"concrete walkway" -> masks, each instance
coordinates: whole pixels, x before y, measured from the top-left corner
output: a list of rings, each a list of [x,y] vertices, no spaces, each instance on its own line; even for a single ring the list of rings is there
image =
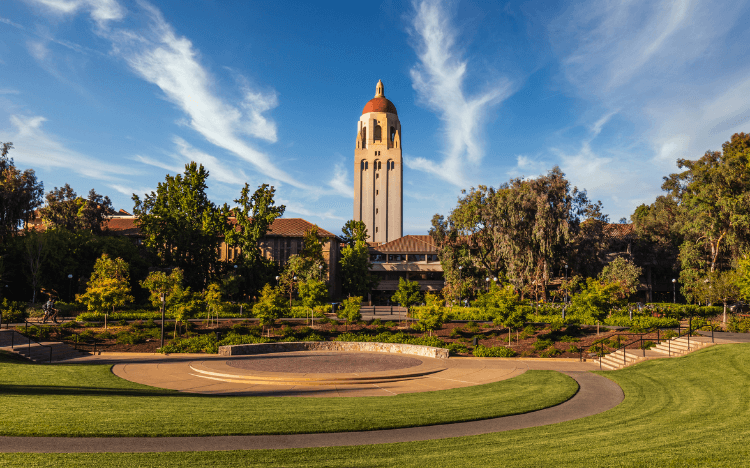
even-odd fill
[[[578,393],[571,399],[557,406],[525,414],[479,421],[378,431],[287,435],[253,436],[109,438],[0,437],[0,453],[127,453],[216,451],[302,448],[365,445],[419,441],[476,435],[547,425],[581,418],[597,414],[617,406],[624,398],[622,390],[615,383],[604,377],[584,371],[568,371],[564,373],[575,379],[580,387]]]

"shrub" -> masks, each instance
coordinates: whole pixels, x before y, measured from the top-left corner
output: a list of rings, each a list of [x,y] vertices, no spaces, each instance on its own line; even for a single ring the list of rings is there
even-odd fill
[[[553,341],[549,339],[537,339],[537,340],[533,345],[533,346],[536,351],[540,351],[547,348],[553,346]]]
[[[746,333],[750,332],[750,318],[738,319],[737,317],[731,316],[728,321],[727,330],[734,333]]]
[[[76,328],[80,326],[81,325],[77,322],[75,321],[71,321],[69,322],[65,322],[60,325],[60,328],[64,329],[71,328]]]
[[[558,341],[563,342],[569,343],[581,341],[579,340],[581,339],[567,335],[563,335],[558,338]]]
[[[473,350],[473,355],[476,357],[512,357],[516,356],[516,352],[510,348],[502,346],[494,347],[487,347],[479,345]]]
[[[327,341],[322,336],[316,333],[309,333],[302,338],[301,341]]]
[[[86,341],[90,340],[94,338],[94,334],[93,331],[89,330],[85,330],[78,335],[81,340],[85,340]]]
[[[99,340],[107,340],[112,339],[112,338],[114,335],[108,331],[105,331],[105,332],[95,335],[95,338]]]
[[[479,331],[480,329],[476,323],[472,321],[471,321],[466,324],[466,329],[471,332],[475,333]]]
[[[453,328],[450,333],[450,337],[455,339],[461,336],[460,331],[459,332],[458,328]]]
[[[535,327],[531,325],[527,325],[520,333],[519,338],[523,340],[535,335],[536,333],[536,329]]]
[[[23,323],[29,316],[29,315],[22,302],[8,301],[6,297],[0,306],[0,313],[2,316],[2,321],[5,323]]]
[[[470,352],[469,351],[466,345],[458,343],[452,343],[447,346],[447,349],[449,349],[450,354],[467,354]]]
[[[550,346],[550,347],[540,353],[540,357],[545,358],[550,358],[558,356],[562,354],[562,351],[558,349],[553,346]]]
[[[568,349],[567,352],[575,354],[580,352],[582,350],[578,346],[571,344]]]

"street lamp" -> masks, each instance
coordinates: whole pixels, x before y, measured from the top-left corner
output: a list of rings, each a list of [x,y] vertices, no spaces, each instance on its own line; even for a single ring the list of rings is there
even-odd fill
[[[69,301],[73,302],[72,301],[72,290],[71,292],[72,284],[72,279],[73,275],[72,274],[68,274],[67,276],[69,280]]]
[[[567,263],[564,265],[565,271],[565,279],[567,283],[568,275],[568,269],[569,267]],[[565,299],[566,304],[568,301],[568,295],[567,286],[566,284]]]
[[[673,304],[676,303],[676,279],[672,279],[673,289]]]
[[[459,274],[459,303],[461,303],[461,299],[462,293],[461,295],[462,289],[461,290],[462,272],[462,266],[458,266]]]
[[[485,282],[486,280],[487,291],[489,291],[489,284],[490,278],[488,277],[486,277]]]
[[[291,311],[292,303],[292,293],[294,285],[294,282],[297,281],[297,277],[295,276],[293,276],[290,286],[290,293],[289,306]]]

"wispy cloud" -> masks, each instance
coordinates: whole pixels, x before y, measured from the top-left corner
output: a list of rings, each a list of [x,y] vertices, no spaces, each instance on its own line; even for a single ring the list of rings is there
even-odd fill
[[[98,179],[110,181],[121,181],[123,177],[134,174],[132,169],[122,166],[104,163],[79,152],[70,149],[55,136],[46,132],[42,127],[46,119],[40,116],[27,117],[13,114],[10,118],[10,123],[13,130],[9,132],[0,132],[0,140],[14,142],[13,158],[19,163],[33,167],[54,168],[63,168],[92,179]]]
[[[511,82],[504,78],[498,78],[487,86],[485,91],[469,96],[464,89],[468,65],[456,40],[458,33],[451,23],[451,19],[444,5],[439,0],[425,0],[414,4],[416,14],[412,23],[411,31],[419,61],[410,72],[414,88],[420,101],[436,112],[445,125],[444,132],[446,140],[445,157],[440,163],[421,157],[410,157],[404,162],[410,168],[429,172],[451,183],[461,186],[466,185],[465,172],[467,165],[477,165],[484,156],[482,129],[483,118],[492,107],[500,103],[511,94]]]
[[[335,164],[333,178],[328,183],[335,193],[348,198],[353,198],[353,184],[349,176],[350,172],[345,169],[344,165],[340,164]]]
[[[58,15],[68,15],[76,13],[80,10],[84,10],[89,12],[92,18],[96,21],[99,26],[103,26],[110,21],[122,19],[125,13],[125,9],[115,0],[25,0],[29,3],[41,5],[51,12]]]

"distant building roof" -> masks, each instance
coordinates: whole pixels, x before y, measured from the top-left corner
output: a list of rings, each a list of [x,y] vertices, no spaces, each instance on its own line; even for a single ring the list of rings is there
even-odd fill
[[[634,225],[632,224],[606,224],[603,230],[605,237],[616,240],[626,240],[631,238],[636,235]]]
[[[375,245],[369,244],[370,249],[380,252],[430,253],[437,253],[437,248],[431,236],[427,235],[408,235],[389,242]]]

